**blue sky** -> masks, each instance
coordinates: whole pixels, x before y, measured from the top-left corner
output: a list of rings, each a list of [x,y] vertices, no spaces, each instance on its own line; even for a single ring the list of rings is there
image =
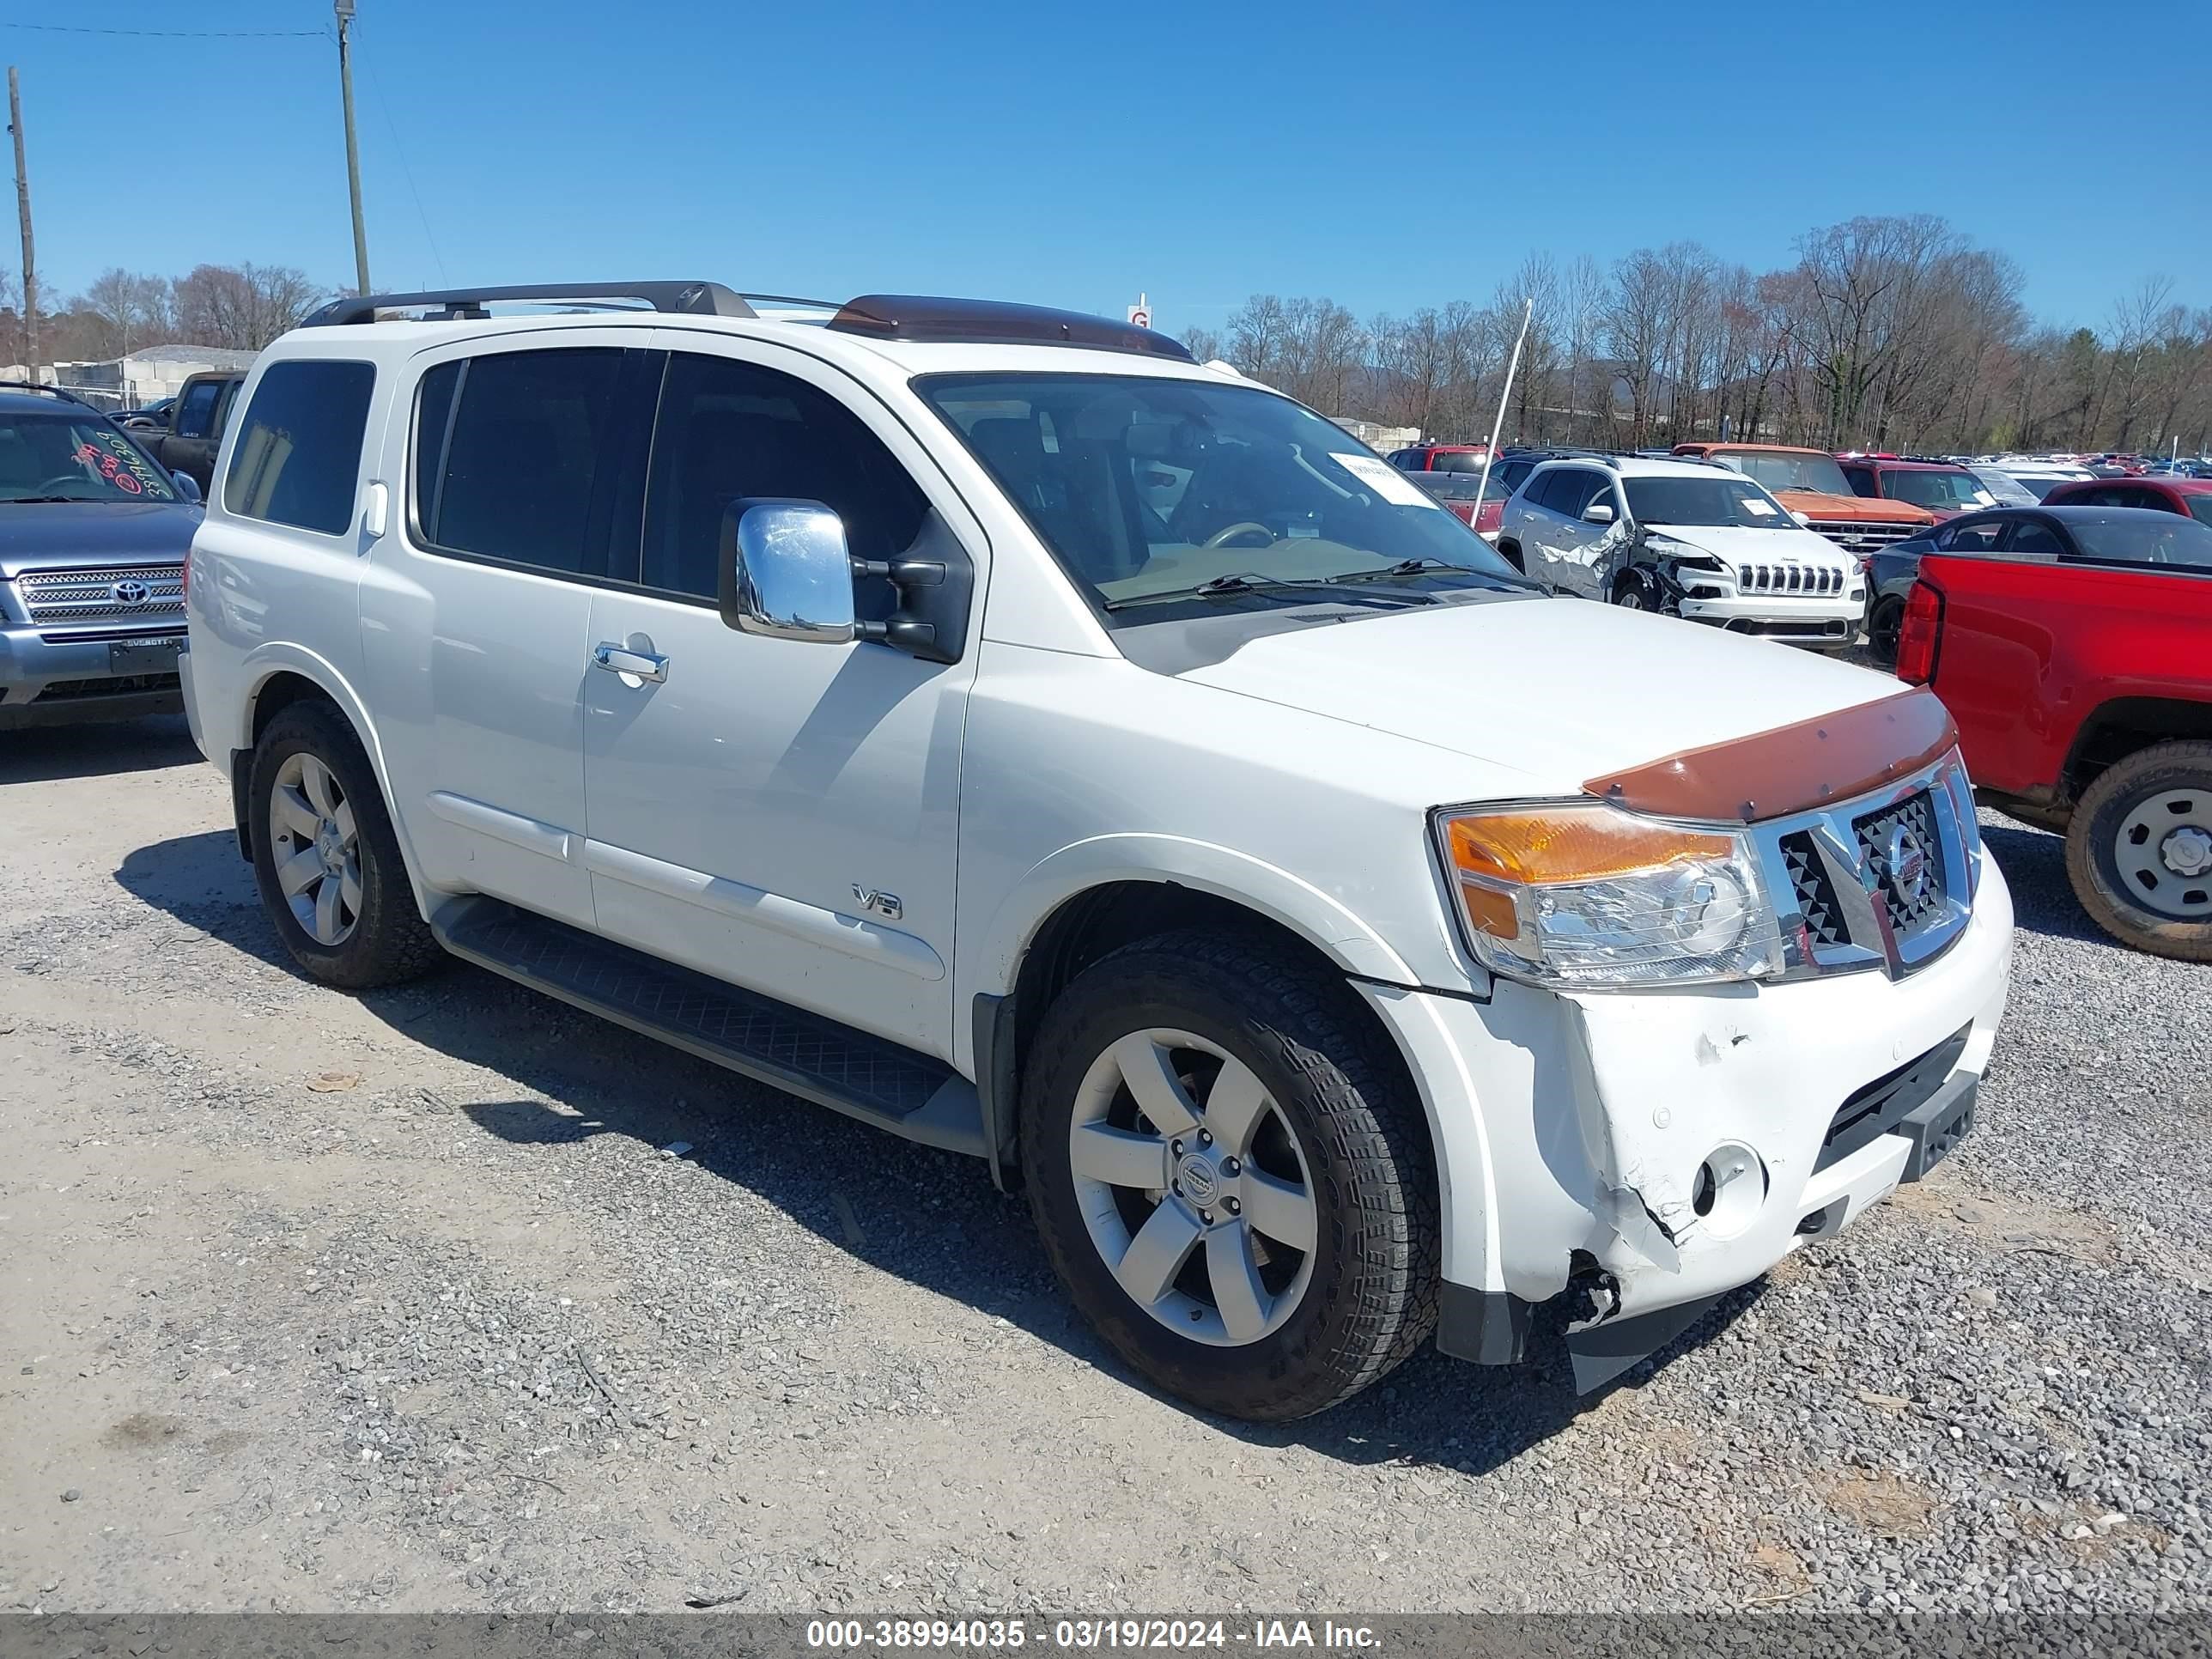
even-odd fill
[[[1784,263],[1805,229],[1862,213],[1929,210],[2020,260],[2039,317],[2094,325],[2145,275],[2172,276],[2185,302],[2212,304],[2205,38],[2175,10],[2123,23],[2042,0],[1649,4],[1325,4],[899,5],[855,0],[799,11],[661,0],[360,0],[356,76],[374,285],[645,276],[711,276],[742,288],[837,297],[872,289],[963,293],[1113,312],[1147,289],[1160,327],[1214,326],[1249,293],[1328,294],[1361,314],[1488,295],[1531,248],[1611,259],[1638,246],[1692,238],[1758,269]],[[333,42],[327,39],[169,40],[0,27],[0,49],[22,70],[41,270],[66,291],[112,264],[175,275],[202,261],[295,264],[329,285],[352,280]],[[328,0],[230,0],[66,9],[2,2],[0,21],[203,30],[325,28]]]

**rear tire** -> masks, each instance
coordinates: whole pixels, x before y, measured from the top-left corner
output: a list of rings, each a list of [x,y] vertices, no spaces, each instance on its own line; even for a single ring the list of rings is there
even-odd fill
[[[392,984],[417,977],[440,958],[440,949],[420,915],[376,776],[351,726],[332,704],[301,701],[277,713],[253,750],[248,793],[248,827],[257,884],[278,935],[301,972],[320,982],[354,991]]]
[[[2093,921],[2122,943],[2148,954],[2191,962],[2212,962],[2212,742],[2168,742],[2134,752],[2100,774],[2078,801],[2066,830],[2066,864],[2074,891]]]
[[[1905,610],[1905,601],[1893,596],[1878,600],[1869,616],[1868,629],[1869,657],[1875,665],[1886,670],[1894,670],[1897,662],[1899,641]]]
[[[1370,1385],[1410,1356],[1434,1328],[1438,1291],[1437,1203],[1428,1127],[1395,1053],[1334,975],[1266,941],[1188,932],[1137,942],[1093,963],[1049,1006],[1032,1041],[1022,1096],[1022,1153],[1026,1187],[1046,1252],[1085,1319],[1126,1361],[1159,1387],[1203,1409],[1253,1420],[1291,1420],[1329,1407]]]

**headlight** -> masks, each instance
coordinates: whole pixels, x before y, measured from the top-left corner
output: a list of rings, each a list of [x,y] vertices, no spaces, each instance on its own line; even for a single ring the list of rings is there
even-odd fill
[[[1676,825],[1635,816],[1600,802],[1576,800],[1502,808],[1441,809],[1432,817],[1438,849],[1454,890],[1468,945],[1483,965],[1504,976],[1564,988],[1653,985],[1753,977],[1780,971],[1784,954],[1776,915],[1746,840],[1729,830]]]

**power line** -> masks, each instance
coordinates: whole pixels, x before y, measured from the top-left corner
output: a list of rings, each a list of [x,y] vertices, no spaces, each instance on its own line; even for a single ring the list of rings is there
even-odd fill
[[[216,40],[258,39],[328,38],[328,30],[169,30],[122,28],[90,26],[70,26],[4,21],[0,27],[41,32],[146,38]]]

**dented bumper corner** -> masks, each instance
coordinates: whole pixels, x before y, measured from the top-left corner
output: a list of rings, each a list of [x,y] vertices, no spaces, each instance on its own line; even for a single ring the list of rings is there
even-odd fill
[[[1607,1288],[1571,1340],[1582,1386],[1595,1386],[1673,1338],[1721,1294],[1757,1278],[1808,1238],[1830,1237],[1941,1158],[1972,1124],[1977,1088],[2004,1009],[2014,926],[2010,896],[1992,860],[1985,865],[1972,919],[1942,957],[1899,981],[1868,972],[1771,985],[1735,984],[1651,993],[1554,994],[1502,981],[1487,1005],[1419,993],[1376,994],[1421,1080],[1437,1136],[1445,1211],[1445,1280],[1467,1291],[1533,1304],[1559,1294],[1577,1271]],[[1462,1297],[1455,1305],[1485,1310],[1480,1358],[1518,1358],[1498,1335],[1515,1322]],[[1471,1344],[1447,1322],[1439,1346],[1461,1353]]]

